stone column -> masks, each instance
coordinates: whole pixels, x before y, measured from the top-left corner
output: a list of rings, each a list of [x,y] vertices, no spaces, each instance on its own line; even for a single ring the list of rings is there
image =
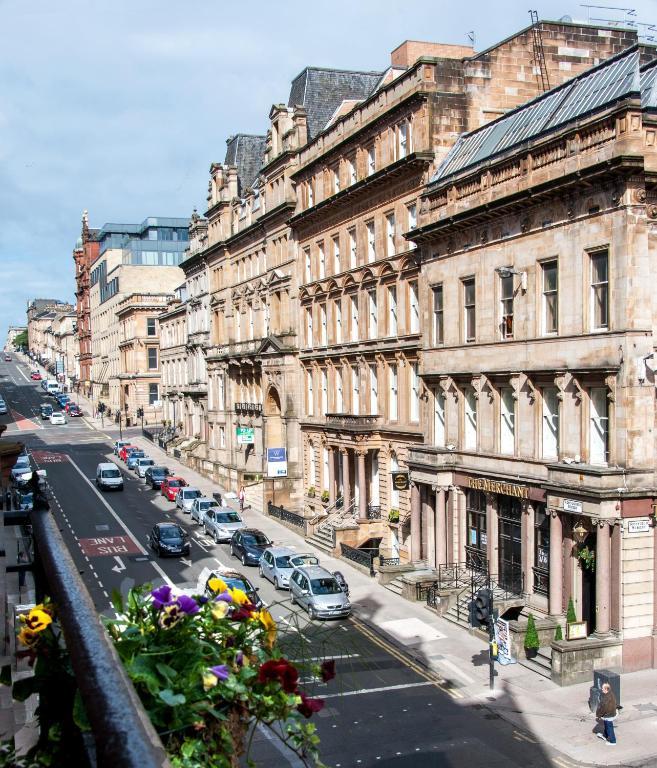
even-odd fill
[[[336,468],[335,464],[336,458],[336,452],[334,447],[329,446],[327,449],[328,451],[329,489],[328,487],[329,495],[329,504],[331,507],[335,504],[336,498]]]
[[[498,573],[498,513],[495,494],[490,493],[486,493],[487,549],[488,569],[491,576],[496,577]]]
[[[653,619],[652,642],[652,646],[653,656],[652,663],[653,669],[657,664],[657,524],[653,528]],[[657,511],[657,507],[653,506],[653,511]]]
[[[349,469],[349,449],[341,449],[343,474],[343,507],[346,509],[351,502],[350,472]]]
[[[448,549],[447,544],[446,509],[446,489],[440,486],[436,491],[435,496],[435,519],[436,565],[442,565],[447,563],[447,553]]]
[[[534,588],[533,568],[534,558],[534,544],[535,512],[533,503],[524,501],[523,505],[521,523],[522,549],[523,591],[524,598],[527,598],[533,594]]]
[[[458,542],[457,555],[458,553],[457,563],[464,563],[466,558],[465,549],[467,541],[467,525],[466,498],[465,494],[460,488],[456,488],[454,492],[454,509],[455,511],[454,520],[457,527],[457,538]]]
[[[430,491],[429,486],[425,486],[425,493],[423,503],[423,555],[427,560],[429,567],[436,568],[436,544],[435,521],[435,512],[434,508],[435,500],[435,496]]]
[[[421,559],[421,500],[420,489],[417,483],[411,484],[411,563]]]
[[[562,615],[562,586],[563,564],[563,541],[562,520],[559,512],[555,510],[550,510],[550,553],[549,576],[549,616],[558,617]]]
[[[596,635],[608,635],[610,630],[611,562],[611,550],[610,527],[606,521],[601,521],[597,531],[595,567],[596,579]]]
[[[358,516],[362,519],[367,519],[367,495],[366,478],[365,451],[359,450],[356,455],[357,455],[358,484],[359,486],[359,507]]]
[[[573,525],[572,516],[567,514],[562,514],[562,521],[563,544],[564,562],[564,574],[563,576],[565,589],[563,589],[562,612],[565,613],[570,599],[574,597],[573,591],[574,571],[576,563],[573,553],[574,547],[574,543],[572,531]]]
[[[613,632],[620,633],[622,629],[621,597],[622,593],[621,580],[621,527],[618,521],[611,528],[611,593],[610,616],[610,627]]]

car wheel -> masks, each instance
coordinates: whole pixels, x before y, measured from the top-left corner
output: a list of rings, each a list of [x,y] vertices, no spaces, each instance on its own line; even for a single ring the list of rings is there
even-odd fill
[[[307,611],[310,620],[315,620],[316,616],[315,611],[312,605],[308,605]]]
[[[236,557],[237,556],[232,545],[231,544],[230,553],[232,557]]]
[[[280,586],[277,577],[275,577],[274,580],[274,587],[276,591],[280,590]]]
[[[241,558],[241,562],[243,566],[246,566],[247,564],[246,560],[246,556],[244,553]]]
[[[290,600],[292,606],[296,605],[296,600],[294,595],[291,591],[290,596]]]
[[[219,542],[218,533],[215,531],[214,530],[213,537],[215,544],[218,544]]]

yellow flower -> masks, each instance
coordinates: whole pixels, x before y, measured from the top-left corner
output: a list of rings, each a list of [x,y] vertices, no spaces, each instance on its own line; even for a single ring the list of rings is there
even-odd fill
[[[30,610],[25,621],[26,626],[31,630],[35,632],[40,632],[47,628],[52,622],[52,617],[46,612],[38,607],[36,607]]]
[[[217,593],[221,593],[227,591],[227,586],[225,582],[220,578],[214,577],[208,581],[208,586],[213,592]]]
[[[215,620],[219,620],[224,618],[227,614],[229,610],[229,604],[224,601],[219,601],[212,604],[210,609],[212,616]]]
[[[229,586],[228,591],[232,598],[234,602],[240,605],[250,603],[250,599],[244,591],[238,588],[230,588]]]
[[[170,629],[182,619],[184,614],[183,613],[176,604],[172,604],[163,608],[160,614],[158,622],[161,628],[166,629]]]
[[[277,632],[277,626],[275,621],[268,610],[263,608],[260,611],[253,614],[253,618],[259,620],[265,629],[267,636],[267,642],[270,647],[274,644]]]
[[[202,676],[203,687],[205,691],[207,691],[216,686],[218,682],[218,678],[211,672],[205,672]]]
[[[39,638],[38,633],[31,630],[27,628],[23,628],[18,635],[18,639],[20,643],[27,647],[31,647],[37,643]]]

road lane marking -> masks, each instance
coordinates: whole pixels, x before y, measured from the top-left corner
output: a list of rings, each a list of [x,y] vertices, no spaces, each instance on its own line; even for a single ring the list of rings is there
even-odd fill
[[[436,665],[441,668],[446,667],[463,680],[467,684],[471,684],[475,682],[474,680],[462,671],[453,663],[446,659],[442,659],[438,661],[437,660]]]
[[[27,378],[27,377],[17,365],[16,370],[28,383],[31,383],[32,380]],[[16,382],[15,382],[16,384],[18,383]]]
[[[321,698],[336,698],[348,696],[369,694],[370,693],[378,693],[393,690],[398,690],[410,688],[425,687],[435,685],[432,681],[428,681],[409,683],[380,687],[364,689],[360,689],[355,691],[347,691],[331,694],[323,694]]]
[[[69,463],[78,473],[91,489],[97,496],[99,500],[133,541],[143,555],[148,555],[147,550],[140,544],[137,536],[135,536],[121,518],[109,504],[92,482],[88,480],[85,475],[69,454]],[[175,584],[161,567],[155,561],[149,560],[153,568],[164,580],[169,585],[173,587]]]

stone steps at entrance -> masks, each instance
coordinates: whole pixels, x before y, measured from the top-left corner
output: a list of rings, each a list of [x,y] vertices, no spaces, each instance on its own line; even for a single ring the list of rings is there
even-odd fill
[[[548,679],[551,678],[551,648],[540,648],[537,654],[533,659],[521,658],[517,659],[520,665]]]
[[[443,615],[443,618],[457,625],[469,630],[470,629],[469,618],[469,611],[470,595],[468,592],[466,595],[459,598],[456,604],[452,605]],[[459,609],[457,611],[457,604]]]
[[[304,540],[326,554],[332,554],[333,549],[334,547],[332,535],[327,531],[320,529]]]
[[[385,584],[385,588],[389,590],[395,594],[400,595],[402,594],[402,589],[403,589],[401,576],[396,578],[389,582]]]

